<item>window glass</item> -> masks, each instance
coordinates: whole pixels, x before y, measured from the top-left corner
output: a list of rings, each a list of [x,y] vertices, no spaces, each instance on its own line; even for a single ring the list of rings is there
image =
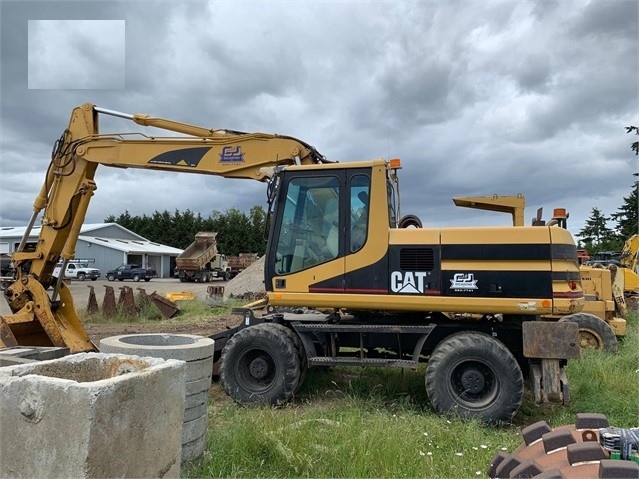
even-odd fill
[[[286,198],[278,239],[275,270],[276,274],[284,274],[296,272],[317,264],[331,260],[337,257],[339,252],[339,183],[336,177],[320,177],[318,178],[292,178],[287,187]]]
[[[351,178],[350,187],[350,251],[355,252],[362,248],[366,241],[368,230],[369,203],[370,181],[369,176],[363,175],[356,175]]]

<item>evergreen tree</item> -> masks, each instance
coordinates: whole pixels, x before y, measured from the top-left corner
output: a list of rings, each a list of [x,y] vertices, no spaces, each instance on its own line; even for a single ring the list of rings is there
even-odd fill
[[[623,241],[638,232],[638,223],[639,219],[638,214],[638,209],[637,186],[633,185],[630,195],[623,198],[624,202],[618,209],[616,213],[611,214],[611,219],[617,222],[616,228],[619,238]]]
[[[591,215],[586,221],[584,228],[576,235],[582,239],[585,247],[590,250],[593,249],[601,249],[616,240],[614,233],[607,225],[608,218],[600,212],[602,211],[595,207],[592,210]]]
[[[634,132],[637,135],[639,135],[639,127],[635,126],[630,126],[626,127],[626,133],[630,133]],[[635,155],[639,155],[639,141],[636,141],[631,144],[631,148],[635,153]]]

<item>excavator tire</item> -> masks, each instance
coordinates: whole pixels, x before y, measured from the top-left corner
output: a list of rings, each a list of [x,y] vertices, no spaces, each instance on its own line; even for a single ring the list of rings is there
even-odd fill
[[[499,452],[494,456],[487,469],[487,473],[490,478],[520,478],[551,479],[593,478],[600,479],[639,478],[639,464],[628,460],[610,460],[610,453],[599,444],[599,429],[609,427],[608,419],[603,414],[589,413],[576,414],[575,425],[560,426],[552,430],[545,421],[537,422],[523,429],[521,433],[524,441],[513,453]]]
[[[431,403],[438,413],[452,414],[465,418],[473,418],[488,424],[498,424],[510,421],[520,406],[523,398],[524,388],[523,374],[515,358],[501,342],[487,334],[476,332],[460,332],[443,339],[435,348],[428,362],[425,377],[426,390]]]
[[[265,323],[274,329],[282,332],[292,341],[295,346],[298,356],[300,364],[300,377],[296,391],[297,393],[302,385],[307,373],[308,367],[308,360],[300,338],[294,331],[282,324],[276,323]]]
[[[563,317],[558,321],[563,322],[569,321],[577,323],[579,330],[580,348],[585,348],[601,350],[612,353],[616,353],[618,349],[618,340],[612,328],[604,321],[600,318],[591,314],[590,313],[576,313]]]
[[[239,404],[258,404],[281,405],[292,398],[300,381],[301,371],[298,350],[287,334],[267,323],[263,323],[240,330],[229,339],[222,352],[220,360],[220,377],[226,393]]]

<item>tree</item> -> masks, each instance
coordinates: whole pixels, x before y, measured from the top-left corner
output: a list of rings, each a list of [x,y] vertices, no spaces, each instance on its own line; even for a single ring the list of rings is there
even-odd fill
[[[582,239],[587,249],[602,249],[610,244],[615,242],[616,239],[614,233],[607,225],[608,218],[600,212],[602,211],[595,207],[592,210],[591,215],[586,221],[584,228],[576,235]]]
[[[639,135],[639,127],[634,126],[630,126],[626,127],[626,133],[631,133],[634,131],[636,135]],[[635,153],[635,155],[639,155],[639,141],[636,141],[631,144],[631,148]]]
[[[116,223],[152,241],[182,249],[186,249],[194,240],[196,234],[201,231],[208,231],[217,232],[218,250],[226,255],[233,256],[243,252],[257,253],[263,256],[266,246],[266,241],[264,235],[266,219],[266,214],[261,206],[253,206],[249,216],[237,209],[230,209],[223,213],[219,211],[214,211],[206,218],[189,210],[182,212],[176,209],[174,213],[156,211],[151,215],[133,216],[127,211],[119,216],[111,215],[105,218],[105,222]]]
[[[637,189],[636,185],[632,185],[632,189],[630,195],[624,197],[624,204],[618,208],[616,213],[610,215],[612,220],[616,221],[617,225],[616,229],[619,237],[622,241],[624,241],[637,232],[639,219],[638,214],[638,206]]]

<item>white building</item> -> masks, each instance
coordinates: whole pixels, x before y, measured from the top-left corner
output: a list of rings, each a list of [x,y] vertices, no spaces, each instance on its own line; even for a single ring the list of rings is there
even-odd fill
[[[84,224],[81,229],[75,252],[75,259],[86,261],[91,266],[100,268],[103,279],[107,270],[113,269],[122,264],[138,264],[144,267],[151,267],[156,270],[158,277],[167,278],[172,276],[172,272],[175,265],[175,257],[184,250],[152,242],[141,236],[115,223],[100,223],[98,224]],[[17,249],[26,230],[24,227],[0,227],[0,253],[11,254]],[[40,226],[35,226],[28,237],[28,242],[36,242],[40,231]]]

